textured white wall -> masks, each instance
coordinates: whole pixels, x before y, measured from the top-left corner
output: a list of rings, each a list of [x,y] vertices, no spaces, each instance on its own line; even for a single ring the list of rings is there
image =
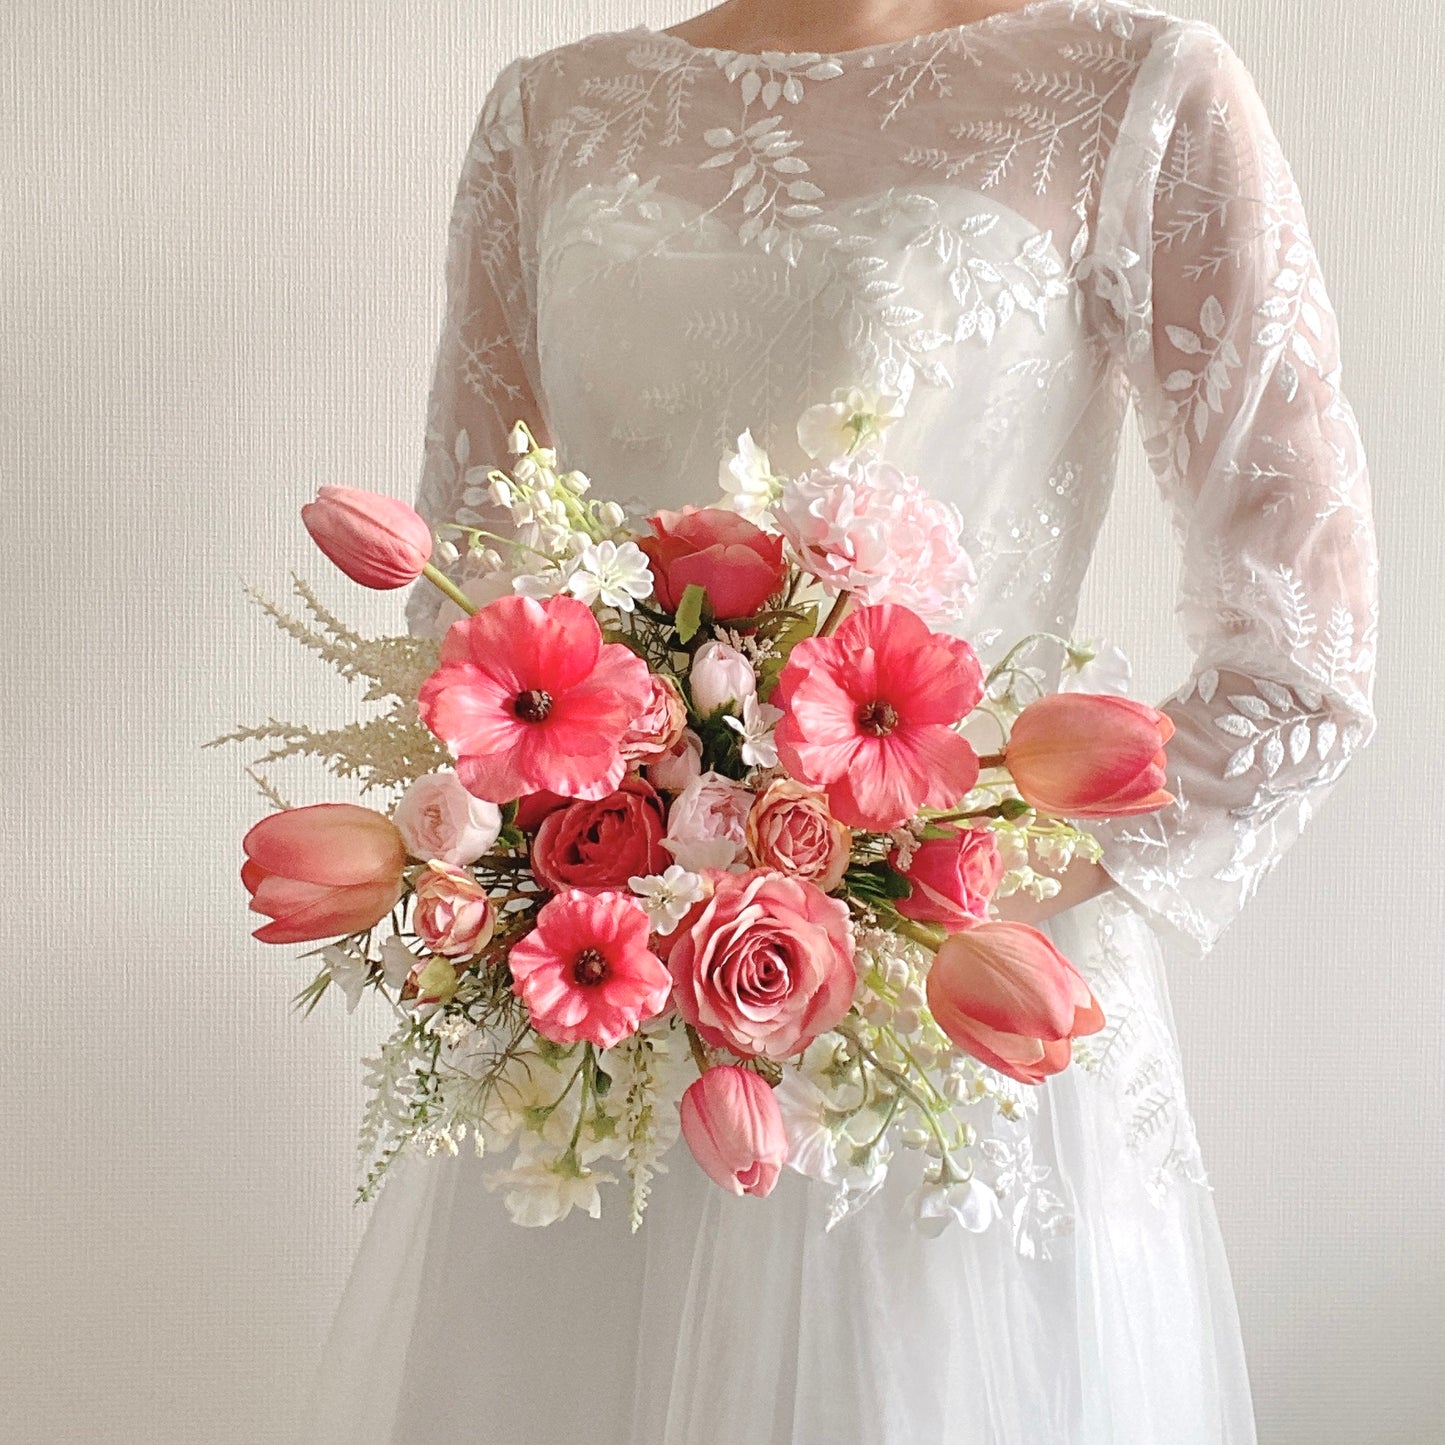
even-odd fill
[[[199,751],[206,737],[266,713],[341,717],[340,685],[243,603],[243,578],[280,598],[295,567],[348,609],[366,603],[310,551],[295,511],[318,482],[349,482],[409,495],[419,463],[424,390],[439,321],[445,214],[477,105],[500,64],[595,29],[675,22],[690,8],[651,0],[256,0],[224,8],[165,0],[8,0],[0,55],[0,263],[5,398],[0,424],[6,629],[3,863],[7,1006],[0,1027],[4,1178],[0,1437],[23,1443],[285,1441],[365,1217],[350,1205],[358,1055],[371,1030],[328,1006],[304,1025],[286,1010],[305,966],[250,942],[237,872],[239,835],[260,811],[235,750]],[[1433,84],[1445,31],[1434,0],[1190,0],[1175,7],[1216,22],[1251,66],[1299,175],[1343,326],[1346,369],[1374,470],[1385,593],[1378,738],[1207,965],[1176,983],[1195,1104],[1234,1264],[1266,1445],[1438,1445],[1444,1430],[1445,1252],[1438,1220],[1445,1142],[1440,846],[1442,680],[1442,236],[1445,106]],[[1145,696],[1172,688],[1184,667],[1169,613],[1175,561],[1153,486],[1130,458],[1085,611],[1127,646]],[[317,799],[320,774],[301,769],[277,778],[298,802]],[[400,614],[375,598],[360,615],[380,629]]]

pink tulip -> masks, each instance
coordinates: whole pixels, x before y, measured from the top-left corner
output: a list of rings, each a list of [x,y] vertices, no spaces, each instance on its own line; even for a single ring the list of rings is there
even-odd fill
[[[789,1156],[789,1145],[780,1109],[768,1084],[753,1071],[732,1065],[711,1067],[689,1086],[678,1105],[682,1133],[694,1157],[706,1174],[722,1188],[738,1195],[766,1196],[772,1191]]]
[[[1068,692],[1047,696],[1027,706],[1013,724],[1003,759],[1024,799],[1041,812],[1057,816],[1089,818],[1136,814],[1155,810],[1173,801],[1173,795],[1164,789],[1166,757],[1164,748],[1175,728],[1169,715],[1148,705],[1119,696]]]
[[[349,577],[364,586],[381,590],[394,589],[413,584],[432,555],[433,541],[430,526],[412,507],[392,497],[351,487],[328,485],[320,487],[317,499],[301,508],[303,522],[319,549]]]
[[[699,509],[685,506],[681,511],[662,510],[648,520],[655,536],[638,538],[638,545],[649,558],[658,604],[668,612],[676,611],[688,584],[701,585],[706,591],[714,617],[721,621],[742,619],[755,614],[782,585],[786,576],[781,537],[771,536],[733,511],[717,508]]]
[[[389,819],[374,810],[350,804],[334,803],[285,810],[265,817],[248,831],[242,843],[247,858],[240,875],[251,897],[250,909],[274,920],[253,932],[259,941],[278,944],[343,936],[364,931],[384,917],[401,896],[406,849],[399,831]]]
[[[1072,1058],[1071,1039],[1099,1031],[1104,1025],[1103,1015],[1082,976],[1042,932],[1020,922],[1000,921],[980,923],[948,937],[938,950],[926,982],[927,1003],[939,1027],[960,1048],[988,1066],[1020,1082],[1035,1084],[1067,1067]]]

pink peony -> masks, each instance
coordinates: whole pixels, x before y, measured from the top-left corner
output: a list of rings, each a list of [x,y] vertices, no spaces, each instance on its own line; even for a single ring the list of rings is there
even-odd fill
[[[432,859],[415,884],[414,930],[429,949],[450,958],[470,958],[484,949],[491,940],[495,926],[495,912],[487,892],[468,871],[451,863]]]
[[[787,483],[774,513],[803,568],[819,579],[829,593],[849,592],[861,604],[899,603],[932,621],[959,617],[973,598],[977,578],[971,561],[961,543],[962,517],[956,508],[929,495],[917,482],[886,461],[870,457],[845,471],[819,467]]]
[[[476,797],[466,789],[454,772],[438,772],[416,779],[409,786],[393,811],[393,819],[411,855],[424,861],[435,858],[461,866],[473,862],[492,847],[501,832],[501,813],[496,804]]]
[[[249,908],[274,920],[252,932],[259,941],[281,944],[348,935],[368,930],[383,918],[400,898],[407,851],[396,825],[377,811],[351,804],[331,803],[283,810],[263,818],[246,833],[242,844],[246,859],[241,870],[241,879],[251,897]]]
[[[915,850],[908,866],[899,870],[912,886],[912,895],[895,903],[898,913],[915,921],[939,923],[954,931],[986,919],[988,904],[1003,877],[1004,866],[994,833],[989,827],[955,829],[948,837],[923,840]],[[898,868],[896,851],[889,860]]]
[[[650,702],[633,721],[622,741],[621,754],[628,764],[647,764],[666,756],[679,741],[686,727],[687,715],[686,705],[676,684],[670,679],[654,673],[649,675],[652,692]]]
[[[655,536],[638,538],[638,545],[649,558],[658,606],[669,612],[675,612],[688,585],[699,584],[706,590],[714,618],[723,621],[752,617],[782,586],[786,576],[781,538],[767,534],[737,513],[719,508],[698,509],[688,506],[679,511],[662,510],[648,520]]]
[[[604,643],[596,618],[585,604],[566,595],[539,600],[515,596],[501,598],[449,627],[440,647],[440,666],[421,684],[417,705],[424,724],[444,742],[457,760],[456,771],[469,792],[498,804],[544,789],[573,797],[600,798],[615,790],[627,769],[620,747],[632,724],[652,703],[652,687],[646,663],[621,644]]]
[[[680,1127],[693,1156],[710,1179],[733,1194],[763,1197],[772,1191],[788,1158],[789,1144],[781,1113],[770,1086],[754,1072],[735,1065],[720,1065],[707,1070],[687,1088],[679,1104]]]
[[[983,674],[972,648],[963,639],[932,632],[915,613],[895,604],[864,608],[846,618],[833,636],[805,639],[794,646],[771,699],[785,711],[776,733],[779,760],[793,778],[826,789],[834,816],[852,826],[881,831],[905,822],[924,805],[945,808],[954,805],[977,781],[979,764],[972,746],[952,728],[983,697]]]
[[[1003,758],[1022,797],[1039,811],[1056,816],[1100,818],[1153,811],[1173,801],[1173,795],[1164,789],[1166,758],[1164,747],[1175,731],[1170,715],[1140,702],[1117,696],[1068,692],[1047,696],[1025,707],[1013,724]]]
[[[664,846],[677,862],[691,871],[713,868],[726,869],[744,857],[746,846],[746,821],[755,796],[747,787],[716,772],[700,773],[672,802]]]
[[[977,924],[952,935],[940,946],[926,981],[927,1003],[938,1025],[958,1047],[999,1072],[1023,1083],[1035,1084],[1067,1067],[1072,1058],[1071,1038],[1100,1031],[1105,1019],[1082,976],[1042,932],[1018,921],[997,921]]]
[[[543,1037],[560,1045],[585,1041],[606,1049],[635,1032],[642,1021],[660,1014],[667,1006],[671,982],[666,966],[648,948],[649,918],[638,900],[615,892],[592,893],[570,890],[551,899],[538,913],[535,929],[513,945],[508,960],[515,991],[526,1004],[533,1028]]]
[[[666,754],[647,765],[648,778],[656,787],[679,794],[701,774],[702,741],[698,734],[690,728],[685,730],[674,746]]]
[[[538,881],[554,893],[573,888],[594,892],[610,889],[625,891],[630,876],[660,873],[671,861],[663,847],[664,811],[661,797],[647,781],[628,776],[617,791],[598,801],[574,801],[544,817],[531,848],[531,864]]]
[[[754,801],[746,821],[746,842],[752,861],[761,867],[811,881],[826,892],[840,886],[851,855],[851,831],[831,815],[825,795],[791,779],[775,779]]]
[[[710,1044],[725,1046],[741,1056],[761,1055],[778,1061],[796,1054],[846,1016],[856,987],[851,920],[846,905],[805,881],[762,870],[739,874],[710,874],[714,892],[670,949],[669,960],[679,1012]]]
[[[408,504],[384,495],[350,487],[329,485],[320,487],[317,499],[300,508],[303,522],[316,544],[346,575],[366,587],[387,590],[414,584],[432,554],[433,538],[429,524]]]

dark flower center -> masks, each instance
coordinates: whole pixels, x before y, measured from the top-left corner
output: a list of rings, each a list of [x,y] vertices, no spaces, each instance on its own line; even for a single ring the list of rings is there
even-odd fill
[[[514,709],[517,716],[527,722],[540,723],[546,719],[553,707],[553,698],[547,691],[539,689],[531,689],[520,694],[515,700]]]
[[[596,948],[587,948],[577,955],[573,967],[573,978],[579,985],[592,986],[599,984],[607,976],[608,966],[606,958]]]
[[[857,724],[861,731],[875,737],[887,736],[897,727],[899,720],[896,710],[888,701],[876,700],[860,707],[856,717]]]

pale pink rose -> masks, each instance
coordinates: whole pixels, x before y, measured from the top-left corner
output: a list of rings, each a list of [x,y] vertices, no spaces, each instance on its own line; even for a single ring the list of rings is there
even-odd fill
[[[700,736],[691,729],[685,729],[675,745],[667,754],[647,765],[648,778],[657,787],[670,792],[679,793],[700,776],[702,745]]]
[[[668,965],[674,979],[677,1009],[706,1041],[739,1054],[781,1060],[801,1052],[815,1037],[836,1025],[849,1011],[857,982],[851,921],[846,905],[805,881],[761,869],[741,874],[713,874],[714,893],[669,952]]]
[[[738,1195],[767,1196],[774,1188],[788,1157],[789,1145],[780,1110],[770,1086],[753,1071],[733,1065],[711,1067],[689,1086],[679,1104],[681,1131],[696,1161],[708,1176],[722,1188]]]
[[[452,771],[425,775],[411,783],[393,811],[393,819],[411,855],[425,862],[433,858],[459,865],[469,864],[487,852],[497,840],[501,826],[501,808],[470,793]]]
[[[962,517],[956,508],[929,495],[916,480],[884,460],[872,458],[851,464],[848,469],[816,468],[787,483],[774,513],[803,568],[819,579],[829,593],[850,592],[859,604],[900,603],[932,622],[960,616],[974,596],[976,581],[973,565],[961,542]]]
[[[414,930],[431,951],[452,958],[469,958],[480,952],[491,940],[495,926],[495,911],[487,893],[468,871],[448,862],[432,858],[415,885]]]
[[[756,696],[757,684],[753,666],[740,651],[721,642],[711,641],[699,650],[693,658],[688,680],[695,710],[703,719],[721,707],[730,706],[739,712],[748,698]]]
[[[749,855],[758,866],[809,880],[827,892],[839,886],[849,863],[852,838],[850,829],[832,816],[825,795],[794,780],[785,778],[774,781],[754,800],[746,822],[746,837]]]
[[[625,891],[630,876],[660,873],[671,861],[662,847],[664,816],[663,801],[651,784],[636,776],[628,776],[617,791],[600,801],[576,801],[549,813],[539,825],[529,856],[537,880],[554,893],[576,888],[594,892],[609,889]]]
[[[672,803],[664,845],[679,864],[693,873],[708,868],[727,869],[742,858],[746,850],[746,820],[755,795],[747,787],[716,772],[702,774],[687,785]]]
[[[666,756],[679,741],[686,727],[687,717],[686,705],[677,687],[669,678],[651,673],[652,696],[644,711],[633,721],[622,741],[621,754],[625,761],[635,764],[647,764]]]
[[[915,849],[907,868],[899,868],[896,850],[889,859],[912,885],[912,895],[895,903],[898,913],[915,921],[939,923],[954,931],[986,918],[988,903],[1003,877],[1004,865],[993,831],[985,827],[956,829],[948,837],[923,840]]]

